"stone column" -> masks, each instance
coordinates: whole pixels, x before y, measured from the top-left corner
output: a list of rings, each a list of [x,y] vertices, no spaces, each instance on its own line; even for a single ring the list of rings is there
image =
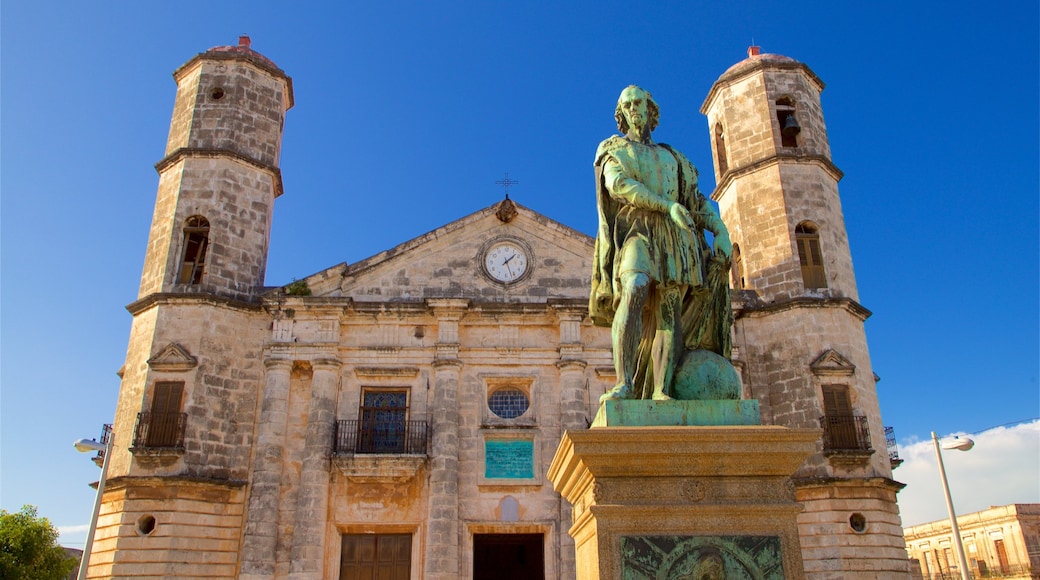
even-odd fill
[[[313,372],[310,402],[303,455],[295,525],[292,540],[289,579],[294,580],[320,580],[323,576],[325,537],[327,524],[330,478],[330,458],[341,364],[337,359],[326,358],[312,361]]]
[[[242,561],[240,578],[245,580],[273,579],[275,571],[275,558],[278,530],[278,505],[282,473],[292,361],[286,355],[280,356],[269,353],[264,360],[266,371],[248,504],[241,557]]]
[[[584,351],[580,336],[580,326],[585,310],[580,308],[557,306],[557,312],[560,322],[560,360],[556,363],[559,370],[561,434],[569,430],[583,430],[588,428],[588,411],[585,399],[585,369],[587,364],[584,360]],[[572,505],[561,496],[560,501],[560,526],[557,532],[560,549],[560,577],[575,577],[575,554],[574,541],[568,532],[571,523]]]
[[[424,579],[455,580],[460,576],[458,481],[459,456],[458,413],[458,394],[462,364],[458,357],[459,349],[458,326],[468,301],[455,299],[429,300],[438,320],[438,337],[436,358],[433,363],[435,382],[431,410],[432,422],[431,427],[429,513],[426,546]]]
[[[580,333],[580,325],[585,313],[584,308],[557,306],[556,310],[560,321],[560,359],[557,364],[560,371],[561,425],[563,430],[588,428],[587,411],[585,400],[584,351]]]

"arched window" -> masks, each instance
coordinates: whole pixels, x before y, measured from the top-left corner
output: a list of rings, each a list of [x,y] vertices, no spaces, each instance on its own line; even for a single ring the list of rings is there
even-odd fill
[[[745,289],[745,282],[743,266],[741,252],[738,244],[733,244],[732,253],[732,264],[731,268],[732,286],[734,289],[741,290]]]
[[[728,171],[728,162],[725,143],[725,137],[723,128],[721,123],[716,123],[714,131],[716,152],[718,161],[719,171],[720,177]]]
[[[184,249],[178,281],[181,284],[200,284],[204,273],[205,259],[208,246],[209,223],[204,217],[195,215],[188,218],[185,223],[184,232]]]
[[[775,102],[776,108],[776,114],[779,125],[781,136],[781,145],[786,148],[794,147],[798,147],[797,136],[800,132],[801,128],[795,116],[795,103],[793,99],[785,96],[780,98]]]
[[[818,231],[815,225],[809,222],[802,222],[796,226],[796,240],[804,285],[806,289],[816,289],[827,288],[827,284]]]

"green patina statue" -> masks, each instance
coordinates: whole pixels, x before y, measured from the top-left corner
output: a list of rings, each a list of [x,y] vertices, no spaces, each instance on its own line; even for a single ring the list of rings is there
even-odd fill
[[[649,92],[633,85],[624,89],[618,100],[615,117],[622,136],[611,136],[598,146],[595,163],[599,220],[590,299],[590,316],[597,325],[611,327],[617,384],[600,399],[739,399],[739,382],[730,362],[732,317],[728,278],[732,247],[727,230],[715,209],[698,189],[696,169],[685,156],[669,146],[652,142],[651,133],[658,123],[659,109]],[[705,232],[713,233],[713,245],[709,245]]]

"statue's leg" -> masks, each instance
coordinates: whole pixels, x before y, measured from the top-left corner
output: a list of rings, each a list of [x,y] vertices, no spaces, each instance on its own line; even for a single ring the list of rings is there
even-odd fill
[[[642,333],[642,312],[646,302],[650,280],[647,274],[640,272],[626,272],[621,275],[621,298],[613,319],[612,330],[613,354],[618,383],[600,398],[601,402],[610,399],[625,399],[634,397],[634,379],[638,358],[638,348]]]
[[[661,294],[657,319],[658,325],[651,352],[653,369],[653,400],[666,400],[671,399],[671,382],[675,372],[675,368],[683,352],[683,338],[681,334],[681,306],[682,290],[679,286],[659,289]]]

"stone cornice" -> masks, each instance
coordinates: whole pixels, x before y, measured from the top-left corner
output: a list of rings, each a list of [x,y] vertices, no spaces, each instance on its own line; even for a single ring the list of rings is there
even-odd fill
[[[761,317],[801,308],[837,308],[846,310],[861,321],[865,321],[873,313],[855,301],[846,297],[832,298],[797,297],[790,299],[766,304],[762,303],[746,302],[742,307],[734,309],[734,319]]]
[[[190,294],[176,293],[152,293],[126,306],[127,311],[135,316],[155,306],[162,305],[209,305],[250,312],[258,312],[262,310],[259,304],[227,298],[208,293],[194,293]]]
[[[280,168],[262,162],[232,150],[224,149],[180,147],[155,164],[156,171],[160,174],[171,166],[185,159],[210,159],[229,158],[243,163],[261,171],[268,173],[274,179],[274,193],[275,199],[283,194],[283,184]]]
[[[225,52],[209,51],[197,55],[174,71],[173,76],[178,83],[186,72],[204,60],[218,61],[223,60],[236,60],[246,62],[270,75],[284,80],[286,84],[286,93],[285,97],[286,111],[294,107],[294,95],[292,79],[281,69],[265,58],[250,51],[231,51]]]
[[[749,76],[768,69],[793,71],[802,72],[810,82],[822,92],[826,85],[806,64],[793,60],[781,60],[766,58],[751,60],[747,60],[732,67],[715,81],[700,109],[701,114],[707,114],[707,110],[723,88],[730,86]]]
[[[865,486],[886,488],[894,492],[898,492],[907,485],[887,477],[844,478],[830,477],[807,477],[805,478],[791,478],[796,488],[825,487],[861,487]]]
[[[711,195],[711,199],[718,202],[722,195],[736,179],[782,163],[809,164],[819,164],[836,182],[841,180],[844,174],[830,159],[822,155],[814,154],[804,154],[795,152],[779,151],[773,155],[754,161],[747,165],[737,168],[732,168],[724,174]]]
[[[172,483],[185,484],[196,484],[206,486],[217,486],[231,489],[244,488],[247,484],[247,480],[220,479],[195,476],[181,476],[165,476],[161,477],[151,476],[120,476],[108,479],[106,483],[106,492],[113,490],[124,489],[131,486],[154,487],[166,487]]]

